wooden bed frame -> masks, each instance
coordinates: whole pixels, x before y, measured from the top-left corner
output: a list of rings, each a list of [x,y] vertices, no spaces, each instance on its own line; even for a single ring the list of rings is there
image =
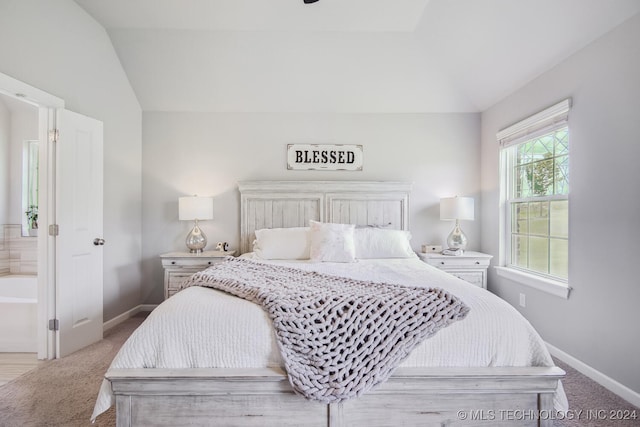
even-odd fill
[[[309,401],[294,393],[284,371],[267,368],[245,369],[210,368],[178,369],[111,369],[106,374],[116,398],[117,426],[165,426],[188,425],[247,426],[412,426],[487,425],[552,426],[553,396],[564,372],[556,367],[502,367],[498,368],[398,368],[387,382],[361,397],[337,404],[326,404]],[[255,230],[265,228],[307,226],[309,220],[408,229],[408,216],[410,184],[394,182],[275,181],[239,183],[241,202],[240,253],[250,252]]]

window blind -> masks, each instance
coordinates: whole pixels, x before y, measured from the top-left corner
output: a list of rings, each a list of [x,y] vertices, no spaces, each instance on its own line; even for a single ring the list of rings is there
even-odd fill
[[[502,130],[499,131],[496,136],[501,148],[505,148],[536,137],[543,134],[550,132],[566,125],[568,121],[568,114],[571,107],[571,99],[568,98]]]

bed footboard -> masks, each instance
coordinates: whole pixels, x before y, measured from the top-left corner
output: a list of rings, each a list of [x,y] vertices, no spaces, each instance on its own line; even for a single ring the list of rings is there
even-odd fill
[[[183,424],[197,425],[252,426],[327,426],[333,427],[358,426],[492,425],[551,426],[554,421],[545,415],[553,411],[553,397],[559,381],[565,374],[559,367],[533,367],[529,368],[398,368],[388,381],[361,397],[337,404],[326,404],[309,401],[294,393],[283,371],[276,369],[111,369],[106,374],[116,398],[117,426],[171,426]]]

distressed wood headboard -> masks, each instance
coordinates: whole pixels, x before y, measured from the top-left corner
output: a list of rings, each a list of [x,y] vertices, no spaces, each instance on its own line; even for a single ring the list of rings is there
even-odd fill
[[[355,224],[361,226],[382,226],[395,229],[408,230],[409,197],[412,184],[404,182],[368,181],[246,181],[238,184],[241,197],[240,252],[245,253],[252,250],[252,244],[255,238],[255,230],[266,228],[284,228],[309,226],[309,219],[324,222]]]

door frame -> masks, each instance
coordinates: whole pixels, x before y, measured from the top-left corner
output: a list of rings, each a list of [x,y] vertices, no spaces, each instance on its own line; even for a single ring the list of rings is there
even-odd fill
[[[56,222],[55,211],[55,168],[56,164],[55,149],[55,143],[49,140],[49,130],[55,128],[56,122],[56,110],[65,106],[64,100],[2,73],[0,73],[0,92],[8,96],[37,106],[39,111],[39,180],[39,226],[44,232],[38,233],[38,266],[37,338],[37,359],[52,359],[56,357],[56,332],[48,330],[49,319],[55,318],[56,290],[56,259],[55,236],[49,236],[49,226]]]

